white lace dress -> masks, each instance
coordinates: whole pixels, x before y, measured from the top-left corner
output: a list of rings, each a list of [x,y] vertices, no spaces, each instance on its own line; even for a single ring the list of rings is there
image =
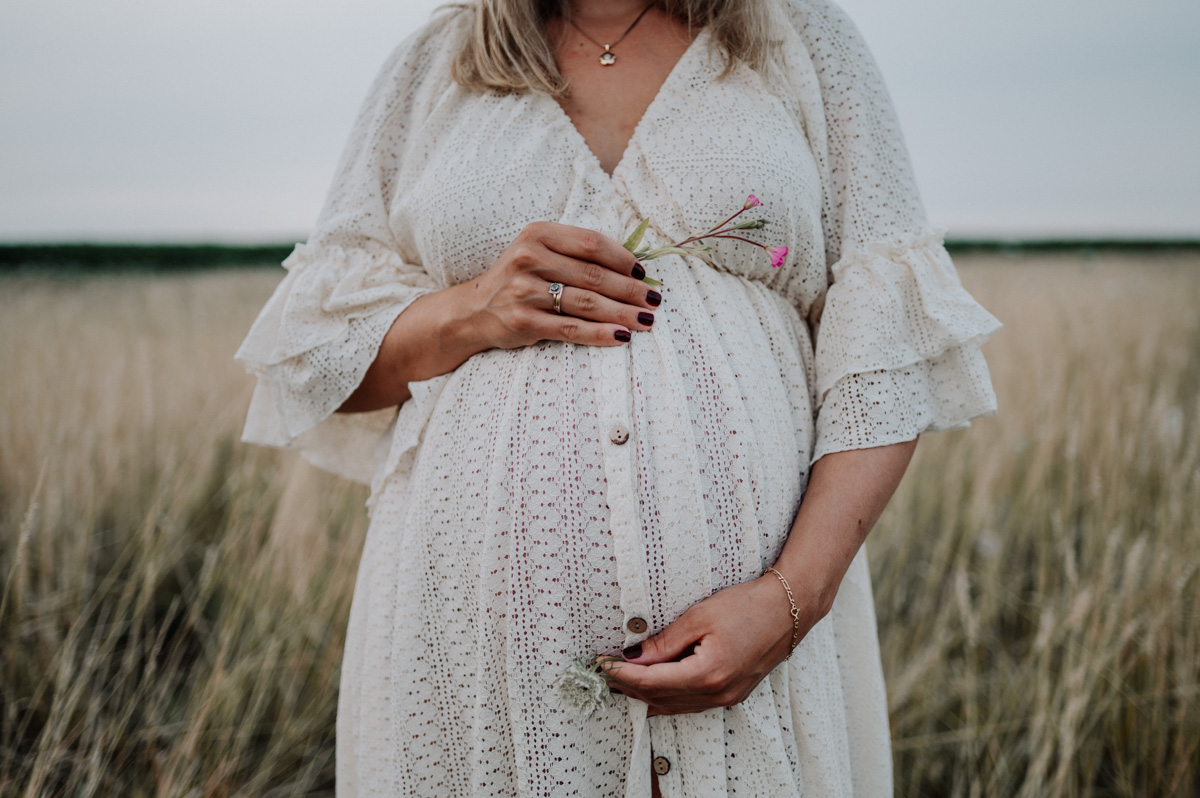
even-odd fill
[[[780,76],[770,80],[742,65],[723,81],[707,31],[695,38],[648,109],[610,178],[555,100],[541,94],[481,95],[455,85],[448,74],[466,15],[445,14],[397,48],[367,98],[315,232],[285,262],[288,272],[237,355],[258,378],[245,434],[248,441],[297,447],[319,465],[371,483],[370,524],[349,623],[338,715],[337,785],[340,796],[649,796],[652,756],[665,759],[664,797],[891,795],[888,721],[867,565],[858,555],[829,614],[742,705],[695,714],[647,719],[644,704],[624,697],[586,719],[560,704],[553,684],[573,657],[621,650],[664,628],[690,605],[726,586],[757,577],[778,555],[803,495],[810,464],[826,453],[896,443],[994,411],[994,396],[979,344],[999,326],[961,287],[938,230],[928,228],[890,101],[871,57],[852,23],[828,0],[794,0],[782,6]],[[397,410],[350,416],[332,414],[362,378],[390,324],[415,297],[481,274],[529,221],[553,220],[624,237],[643,216],[652,219],[650,239],[661,244],[708,227],[737,208],[751,191],[764,201],[762,241],[791,248],[780,269],[758,248],[720,241],[710,263],[670,256],[647,265],[665,295],[654,327],[616,348],[551,343],[479,353],[450,374],[411,385],[413,397]]]

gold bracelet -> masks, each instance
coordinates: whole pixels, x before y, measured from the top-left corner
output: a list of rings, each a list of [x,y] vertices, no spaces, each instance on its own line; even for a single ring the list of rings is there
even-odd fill
[[[800,612],[795,602],[792,590],[787,580],[778,570],[773,567],[768,567],[766,570],[773,573],[779,579],[785,590],[789,601],[791,605],[790,613],[793,620],[793,635],[791,645],[787,659],[789,659],[797,646],[799,642],[800,618]]]

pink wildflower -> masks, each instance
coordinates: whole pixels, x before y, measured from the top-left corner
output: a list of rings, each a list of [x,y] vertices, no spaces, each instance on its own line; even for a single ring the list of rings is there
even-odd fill
[[[764,205],[755,194],[749,194],[742,208],[704,233],[691,236],[671,245],[663,246],[638,248],[650,221],[645,218],[622,245],[640,261],[644,262],[668,255],[690,255],[705,256],[713,252],[712,245],[704,242],[711,239],[733,240],[760,247],[770,256],[772,267],[777,268],[784,266],[788,252],[788,246],[768,246],[738,234],[743,231],[764,229],[768,221],[764,219],[735,222],[747,209]],[[660,285],[658,281],[643,276],[643,282]]]

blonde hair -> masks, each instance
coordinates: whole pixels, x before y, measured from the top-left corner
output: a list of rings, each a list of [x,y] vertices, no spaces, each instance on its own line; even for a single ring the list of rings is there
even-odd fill
[[[545,34],[545,23],[555,15],[564,16],[568,11],[567,0],[477,0],[453,7],[472,16],[469,29],[452,69],[454,80],[468,89],[506,93],[541,91],[554,96],[566,95],[568,87],[555,61],[553,49]],[[686,23],[691,31],[707,26],[725,61],[724,77],[740,61],[756,69],[766,65],[772,45],[772,12],[767,0],[657,0],[654,4]]]

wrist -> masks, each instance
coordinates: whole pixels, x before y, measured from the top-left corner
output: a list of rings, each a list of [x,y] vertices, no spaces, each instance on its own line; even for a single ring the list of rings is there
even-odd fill
[[[491,348],[489,329],[489,316],[476,301],[479,293],[473,280],[444,289],[440,311],[439,338],[448,358],[454,360],[456,367],[474,355]]]
[[[774,567],[769,567],[759,579],[768,581],[764,588],[773,592],[775,598],[773,602],[781,608],[779,614],[781,618],[780,635],[786,647],[786,656],[789,658],[801,639],[801,609],[794,591],[788,579]]]
[[[482,326],[485,321],[479,311],[471,305],[470,283],[462,283],[433,292],[418,300],[410,309],[419,309],[419,318],[414,319],[427,333],[415,337],[412,342],[416,348],[411,380],[420,381],[451,372],[472,356],[488,348]]]
[[[835,574],[828,564],[815,557],[806,557],[802,563],[798,565],[782,555],[773,567],[783,575],[790,585],[797,605],[802,607],[802,611],[813,616],[814,621],[824,617],[831,609],[837,594],[843,572]],[[774,578],[772,572],[768,571],[763,576]]]

